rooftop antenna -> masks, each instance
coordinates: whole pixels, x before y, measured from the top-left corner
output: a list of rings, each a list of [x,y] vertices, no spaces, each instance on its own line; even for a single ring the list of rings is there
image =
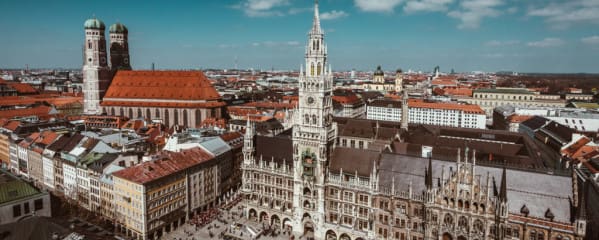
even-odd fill
[[[238,57],[237,54],[234,58],[234,65],[236,71],[238,68]]]

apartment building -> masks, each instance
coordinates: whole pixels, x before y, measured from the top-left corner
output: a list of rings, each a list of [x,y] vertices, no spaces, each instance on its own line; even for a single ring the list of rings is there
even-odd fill
[[[428,102],[416,99],[412,99],[408,101],[409,124],[424,124],[431,125],[482,129],[486,128],[486,117],[484,112],[479,106],[474,105],[440,102]],[[398,122],[401,121],[402,111],[402,102],[393,100],[375,100],[367,106],[367,119]]]
[[[500,106],[507,105],[511,105],[521,107],[565,107],[566,102],[561,99],[559,95],[545,95],[522,88],[496,88],[492,89],[477,89],[473,91],[472,97],[460,96],[456,97],[457,100],[480,106],[485,112],[488,117],[492,117],[493,109]]]
[[[142,163],[113,173],[114,189],[114,203],[116,211],[115,219],[118,233],[134,239],[157,239],[184,224],[190,215],[195,212],[215,205],[219,195],[218,187],[220,180],[218,165],[212,154],[200,148],[195,148],[177,152],[163,152],[159,159]]]

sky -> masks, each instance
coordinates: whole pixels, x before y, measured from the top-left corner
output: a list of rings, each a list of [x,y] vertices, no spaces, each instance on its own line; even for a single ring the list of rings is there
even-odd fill
[[[390,71],[397,69],[420,71],[430,71],[437,65],[446,73],[454,69],[458,72],[482,71],[552,72],[567,73],[580,72],[599,73],[599,0],[320,0],[321,24],[325,32],[325,40],[328,45],[329,62],[335,70],[374,70],[378,64]],[[27,63],[32,68],[80,68],[82,63],[82,45],[84,41],[83,21],[94,16],[105,22],[107,27],[119,21],[128,27],[131,62],[134,69],[149,69],[154,62],[157,69],[186,69],[231,68],[278,69],[298,69],[302,63],[307,35],[312,23],[314,1],[310,0],[233,0],[111,1],[83,1],[67,0],[57,1],[1,0],[0,5],[0,68],[24,68]]]

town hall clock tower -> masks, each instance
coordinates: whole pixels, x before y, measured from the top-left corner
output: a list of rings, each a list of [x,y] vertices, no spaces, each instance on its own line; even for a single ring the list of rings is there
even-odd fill
[[[313,25],[308,35],[308,42],[306,47],[305,64],[305,72],[301,69],[299,79],[299,107],[294,120],[293,138],[294,178],[294,196],[293,200],[294,214],[293,230],[298,236],[308,232],[313,232],[316,239],[324,239],[325,232],[323,228],[325,217],[325,194],[324,181],[330,155],[336,136],[336,128],[332,120],[332,98],[333,76],[330,66],[327,67],[327,48],[324,42],[324,34],[320,26],[318,6],[318,1],[315,1]]]

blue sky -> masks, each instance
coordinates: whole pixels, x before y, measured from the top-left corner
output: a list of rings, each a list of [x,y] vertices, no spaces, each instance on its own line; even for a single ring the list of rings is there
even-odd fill
[[[328,0],[320,0],[320,11],[329,51],[329,61],[336,70],[370,70],[381,64],[387,71],[398,68],[429,71],[438,64],[443,71],[491,71],[510,70],[524,72],[599,72],[599,0]],[[131,61],[135,69],[148,69],[154,61],[157,67],[163,69],[215,68],[233,68],[236,59],[240,68],[274,69],[298,69],[302,63],[306,34],[311,26],[313,0],[223,0],[181,1],[54,1],[2,0],[0,19],[0,68],[31,67],[56,67],[77,68],[81,66],[81,48],[83,41],[83,22],[94,15],[109,25],[118,21],[129,27],[130,37]]]

